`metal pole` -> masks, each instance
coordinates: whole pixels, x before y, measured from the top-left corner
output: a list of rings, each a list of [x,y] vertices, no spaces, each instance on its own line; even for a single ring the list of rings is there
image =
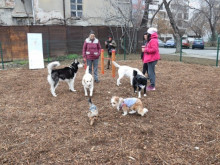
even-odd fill
[[[218,62],[219,50],[220,39],[220,35],[218,38],[217,51],[216,66],[217,68],[218,66]]]
[[[180,39],[180,62],[182,62],[182,36]]]
[[[126,46],[125,42],[126,40],[125,39],[125,35],[124,37],[124,60],[126,60],[126,51],[125,44]]]
[[[47,47],[48,59],[48,64],[50,61],[50,54],[49,45],[49,41],[47,39]]]
[[[1,43],[0,41],[0,47],[1,55],[2,67],[4,70],[4,64],[3,57],[3,53]]]

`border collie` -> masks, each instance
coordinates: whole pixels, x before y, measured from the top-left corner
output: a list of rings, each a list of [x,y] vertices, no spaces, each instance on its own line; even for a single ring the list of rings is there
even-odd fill
[[[145,76],[141,75],[138,74],[137,71],[134,70],[133,73],[133,77],[134,75],[133,80],[133,86],[134,92],[136,92],[138,87],[138,98],[141,98],[141,90],[144,89],[144,96],[148,96],[146,95],[147,79]]]

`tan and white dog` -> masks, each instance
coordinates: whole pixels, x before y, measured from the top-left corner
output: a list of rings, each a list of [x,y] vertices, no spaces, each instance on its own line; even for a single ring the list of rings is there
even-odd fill
[[[84,75],[82,80],[82,84],[84,88],[85,94],[85,96],[88,96],[87,89],[91,90],[90,91],[90,96],[94,95],[93,94],[94,85],[94,81],[93,77],[89,72],[89,66],[87,66],[86,71]]]
[[[121,83],[120,84],[120,80],[125,76],[129,77],[131,86],[133,83],[133,76],[134,78],[133,73],[134,70],[137,71],[137,74],[144,76],[143,74],[139,69],[130,67],[128,66],[122,65],[124,66],[122,66],[118,64],[114,61],[112,61],[113,65],[118,68],[119,68],[118,70],[118,74],[119,76],[117,80],[117,85],[118,87]]]
[[[136,98],[129,98],[123,99],[122,97],[114,96],[111,99],[111,101],[112,107],[116,107],[118,111],[121,110],[123,110],[123,116],[127,115],[127,113],[132,114],[136,113],[136,112],[142,116],[144,116],[145,113],[149,111],[147,110],[149,109],[143,108],[143,105],[140,99]]]
[[[88,116],[90,120],[90,125],[93,125],[95,120],[97,119],[98,115],[98,109],[92,102],[90,97],[89,99],[89,104],[90,108],[89,109]]]

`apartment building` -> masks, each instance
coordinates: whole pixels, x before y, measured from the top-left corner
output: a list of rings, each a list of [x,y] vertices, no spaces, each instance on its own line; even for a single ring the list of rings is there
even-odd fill
[[[0,0],[0,25],[6,26],[25,25],[65,25],[63,24],[70,25],[87,26],[116,25],[125,23],[129,19],[131,15],[130,11],[131,7],[131,3],[130,0],[45,0]]]
[[[160,38],[164,40],[165,41],[171,38],[173,38],[172,32],[172,28],[170,25],[169,19],[166,12],[164,5],[160,6],[163,0],[152,0],[152,1],[149,7],[149,20],[150,22],[154,14],[158,9],[160,7],[159,11],[157,15],[154,19],[153,26],[157,26],[160,36]],[[188,27],[187,24],[190,18],[190,10],[186,7],[184,7],[184,3],[187,3],[188,1],[173,0],[170,5],[170,8],[176,21],[177,25],[185,38],[188,35],[185,33]]]

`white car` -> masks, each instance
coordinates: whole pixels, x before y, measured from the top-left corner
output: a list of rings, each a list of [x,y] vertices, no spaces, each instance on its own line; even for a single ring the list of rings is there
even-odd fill
[[[164,47],[165,44],[162,40],[158,39],[159,48],[160,47]]]

